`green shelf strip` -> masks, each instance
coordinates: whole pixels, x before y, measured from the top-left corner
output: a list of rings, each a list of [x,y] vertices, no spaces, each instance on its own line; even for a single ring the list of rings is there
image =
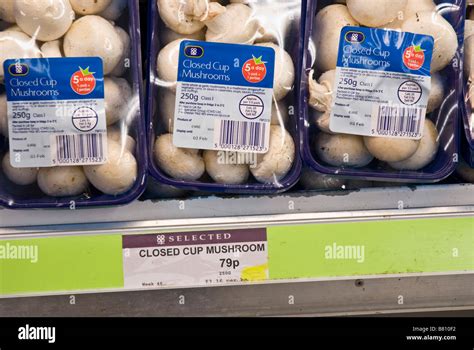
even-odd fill
[[[267,228],[268,246],[268,266],[270,279],[293,279],[369,275],[463,271],[474,271],[474,218],[446,218],[350,223],[316,224],[271,227]],[[122,248],[122,235],[94,235],[51,237],[16,240],[0,240],[0,295],[57,292],[91,291],[105,289],[119,289],[124,287]]]

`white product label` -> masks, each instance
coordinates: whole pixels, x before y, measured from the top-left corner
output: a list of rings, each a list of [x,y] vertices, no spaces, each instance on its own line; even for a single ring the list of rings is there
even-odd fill
[[[221,285],[237,283],[248,281],[259,281],[268,279],[268,258],[266,229],[250,229],[244,230],[172,233],[153,235],[141,235],[123,236],[123,243],[124,284],[126,288],[144,288]]]
[[[201,149],[265,153],[269,150],[269,145],[275,53],[273,49],[265,47],[190,41],[182,41],[180,52],[173,138],[174,144],[178,147]]]

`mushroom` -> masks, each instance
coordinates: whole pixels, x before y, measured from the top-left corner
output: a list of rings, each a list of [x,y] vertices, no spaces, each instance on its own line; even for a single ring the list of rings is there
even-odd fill
[[[284,101],[278,101],[272,103],[271,122],[272,125],[279,125],[283,127],[288,123],[289,115],[288,107]]]
[[[321,71],[325,72],[336,68],[341,30],[346,26],[358,26],[358,23],[351,15],[345,5],[335,4],[324,7],[316,16],[314,32],[313,36],[313,40],[316,47],[316,67]]]
[[[273,94],[274,100],[279,101],[281,100],[292,90],[295,78],[295,70],[292,58],[286,51],[273,43],[270,42],[266,43],[259,43],[255,46],[259,46],[271,48],[275,51],[275,70],[274,75]]]
[[[390,29],[401,30],[401,28],[405,19],[413,16],[416,12],[427,11],[436,12],[436,4],[431,0],[408,0],[405,8],[398,14],[397,18],[392,21],[379,27],[386,29]]]
[[[166,27],[164,27],[160,29],[160,42],[162,46],[164,46],[175,40],[180,39],[196,40],[203,41],[205,40],[205,27],[200,30],[194,33],[190,34],[181,34],[176,32]]]
[[[0,94],[0,134],[8,138],[9,135],[8,130],[8,118],[7,103],[6,94],[2,94],[1,96]]]
[[[270,131],[270,140],[269,149],[267,153],[257,155],[257,160],[256,164],[250,167],[250,171],[257,181],[264,183],[270,183],[277,184],[287,175],[291,168],[295,159],[296,153],[294,141],[290,134],[285,129],[280,126],[272,125]]]
[[[474,20],[466,19],[465,24],[465,33],[464,38],[466,39],[474,34]]]
[[[50,41],[43,44],[41,47],[42,56],[45,58],[60,58],[64,56],[61,50],[62,48],[62,43],[58,40],[53,40],[55,41]]]
[[[64,52],[66,57],[93,57],[97,56],[103,59],[104,66],[104,74],[107,75],[118,65],[123,55],[125,49],[122,41],[114,26],[102,17],[92,15],[88,15],[81,18],[73,23],[70,29],[66,34],[64,38]]]
[[[154,147],[154,154],[155,160],[161,169],[170,176],[176,179],[188,181],[193,181],[198,179],[205,173],[205,163],[198,150],[195,149],[179,148],[173,145],[173,135],[168,133],[157,137]]]
[[[344,188],[345,180],[339,177],[322,174],[318,173],[313,170],[309,168],[304,168],[301,175],[300,183],[303,188],[307,190],[326,190],[333,189],[335,190]]]
[[[235,4],[230,4],[225,7],[225,11],[214,17],[206,19],[204,22],[208,28],[206,34],[206,41],[245,44],[253,44],[257,38],[261,37],[264,33],[264,29],[261,25],[258,20],[253,17],[253,10],[247,5],[237,3]]]
[[[326,112],[331,110],[333,97],[335,76],[336,74],[336,70],[331,70],[326,72],[321,75],[317,82],[310,77],[313,75],[313,71],[310,72],[309,87],[309,105],[319,112]]]
[[[357,135],[341,134],[337,134],[333,135],[322,132],[316,136],[315,143],[315,152],[318,157],[326,163],[332,166],[339,167],[363,167],[369,164],[373,160],[373,156],[369,152],[364,144],[362,137]]]
[[[107,128],[107,137],[113,141],[114,141],[120,144],[122,148],[124,148],[134,155],[136,147],[136,142],[134,138],[129,135],[119,127],[115,126],[114,126]]]
[[[101,12],[106,10],[112,2],[116,2],[118,0],[69,0],[75,12],[79,15],[91,15],[98,14]]]
[[[467,79],[474,80],[474,35],[469,37],[465,40],[464,46],[465,44],[464,55],[464,73]]]
[[[18,185],[22,185],[22,186],[34,184],[36,182],[38,173],[38,168],[17,168],[12,166],[10,158],[10,152],[7,152],[3,158],[2,162],[2,166],[3,172],[8,179],[12,182]]]
[[[164,46],[160,51],[157,57],[157,74],[159,79],[161,80],[160,85],[168,87],[175,91],[178,72],[179,56],[180,44],[185,39],[178,39]]]
[[[111,125],[115,123],[121,119],[123,115],[127,112],[127,105],[131,99],[132,95],[132,91],[129,84],[126,80],[122,78],[110,77],[106,77],[104,80],[104,96],[105,110],[107,122],[107,125]]]
[[[427,113],[430,113],[434,111],[439,108],[443,100],[445,91],[444,90],[444,86],[442,76],[438,73],[434,73],[431,77],[431,88],[428,101],[427,108]]]
[[[121,15],[124,10],[127,6],[127,0],[112,0],[110,4],[106,9],[99,13],[97,14],[100,16],[108,20],[112,21],[116,21]]]
[[[123,76],[130,62],[131,42],[130,37],[126,31],[120,27],[115,27],[115,28],[122,42],[124,48],[122,56],[119,61],[117,65],[110,74],[118,77]]]
[[[204,21],[211,19],[226,11],[225,7],[217,3],[206,0],[187,0],[184,2],[180,0],[158,0],[157,2],[158,8],[161,18],[166,26],[177,33],[184,34],[192,34],[198,32],[205,26]]]
[[[420,142],[419,146],[414,154],[410,157],[402,161],[396,162],[390,162],[389,165],[393,168],[399,170],[418,170],[423,168],[434,160],[438,151],[439,145],[438,136],[438,132],[434,124],[430,120],[426,119],[424,125],[424,131],[423,136]]]
[[[58,167],[40,168],[37,179],[39,188],[48,196],[57,197],[61,197],[76,196],[86,192],[88,187],[88,181],[81,166],[65,166],[63,167]]]
[[[133,154],[116,142],[109,138],[107,139],[107,159],[106,163],[97,165],[88,165],[84,166],[84,171],[87,178],[95,188],[106,194],[115,196],[125,193],[131,189],[137,179],[137,162]]]
[[[347,8],[354,19],[364,26],[373,27],[378,27],[391,22],[396,19],[399,13],[403,11],[407,4],[407,0],[378,0],[375,4],[373,0],[346,0]]]
[[[71,26],[74,18],[74,12],[71,7],[69,0],[15,0],[15,17],[17,25],[27,34],[40,41],[49,41],[61,38],[68,30]]]
[[[431,66],[431,73],[436,72],[441,70],[449,64],[455,55],[458,47],[458,41],[456,32],[449,22],[446,20],[438,13],[427,11],[421,11],[406,19],[402,26],[402,31],[420,34],[431,35],[434,39],[434,43],[433,56]]]
[[[394,162],[399,162],[407,159],[414,155],[419,146],[420,141],[418,140],[399,138],[375,137],[364,137],[364,143],[371,154],[379,160],[391,163]]]
[[[4,76],[4,61],[8,59],[29,58],[41,58],[41,53],[34,40],[27,35],[21,32],[11,31],[5,31],[0,33],[0,80],[3,80]]]
[[[159,111],[158,116],[160,123],[164,126],[164,130],[168,132],[173,132],[174,124],[175,106],[176,100],[176,95],[174,91],[167,89],[161,89],[158,95],[158,105]]]
[[[246,164],[239,164],[236,160],[235,164],[226,162],[230,159],[238,159],[238,153],[236,152],[205,150],[203,153],[203,157],[206,170],[209,175],[216,183],[237,185],[245,183],[248,179],[249,175],[249,166]]]
[[[11,23],[15,23],[15,13],[14,9],[15,1],[13,0],[4,0],[0,1],[0,19],[6,22]]]

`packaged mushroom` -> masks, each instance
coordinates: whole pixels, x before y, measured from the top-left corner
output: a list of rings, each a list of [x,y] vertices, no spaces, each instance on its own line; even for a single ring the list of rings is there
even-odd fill
[[[301,97],[302,117],[300,121],[303,158],[312,169],[324,174],[380,181],[412,182],[438,182],[454,171],[458,156],[458,116],[457,107],[461,90],[460,74],[465,0],[367,0],[323,1],[307,2]]]
[[[1,158],[0,179],[0,204],[12,208],[50,208],[65,207],[73,209],[83,207],[125,204],[137,198],[144,190],[147,163],[144,121],[142,117],[140,42],[138,0],[2,0],[0,6],[0,154]]]
[[[464,40],[464,103],[460,105],[463,117],[464,135],[462,135],[461,152],[468,165],[474,168],[474,3],[468,2],[465,25]]]
[[[301,164],[297,151],[296,126],[297,122],[296,69],[300,62],[300,32],[301,2],[284,0],[262,1],[152,0],[150,4],[151,22],[149,41],[149,87],[148,91],[149,151],[151,174],[158,182],[184,189],[221,193],[274,193],[287,190],[298,181]]]

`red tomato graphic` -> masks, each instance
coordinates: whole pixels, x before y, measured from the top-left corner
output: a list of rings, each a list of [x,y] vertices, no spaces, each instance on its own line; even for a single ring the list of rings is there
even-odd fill
[[[81,68],[77,71],[71,76],[70,84],[73,91],[80,95],[87,95],[94,91],[96,84],[96,80],[94,76],[94,72],[90,72],[88,66],[85,70]]]
[[[253,83],[258,83],[264,80],[267,72],[265,62],[262,61],[262,57],[257,58],[253,57],[252,59],[247,60],[244,64],[242,69],[242,73],[244,77],[248,82]]]
[[[423,65],[425,61],[425,56],[424,52],[421,48],[420,46],[416,46],[415,45],[408,47],[404,52],[403,57],[403,61],[406,67],[412,70],[419,70]]]

